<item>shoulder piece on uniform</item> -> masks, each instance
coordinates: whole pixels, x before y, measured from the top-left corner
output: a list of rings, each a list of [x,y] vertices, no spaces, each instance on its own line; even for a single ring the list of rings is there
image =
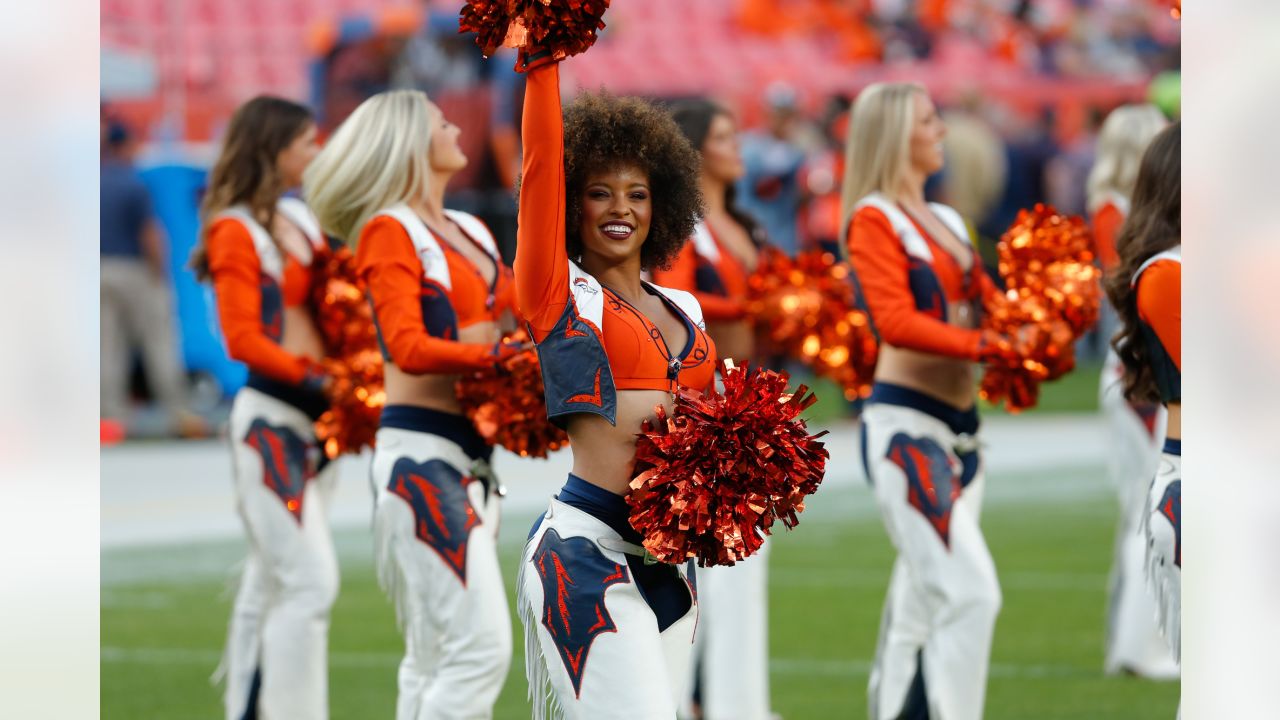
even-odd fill
[[[931,264],[934,258],[928,244],[904,212],[894,203],[879,192],[868,194],[855,205],[854,213],[868,207],[876,209],[884,215],[901,242],[907,254],[925,261]]]
[[[452,290],[451,277],[443,248],[424,222],[405,203],[399,203],[377,213],[374,217],[386,216],[395,220],[403,227],[409,235],[423,268],[424,277],[437,283],[447,290]]]
[[[244,204],[237,204],[221,211],[212,218],[211,223],[226,219],[237,221],[246,228],[252,239],[262,272],[278,281],[282,280],[284,262],[278,247],[268,232],[254,217],[248,206]]]
[[[1153,256],[1143,263],[1134,274],[1131,280],[1131,287],[1136,287],[1139,279],[1143,272],[1156,263],[1162,261],[1172,261],[1181,264],[1181,247],[1180,244],[1170,249]]]

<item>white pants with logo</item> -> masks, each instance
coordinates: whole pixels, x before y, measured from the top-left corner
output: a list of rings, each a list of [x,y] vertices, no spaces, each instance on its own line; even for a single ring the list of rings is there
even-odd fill
[[[1157,622],[1176,659],[1180,659],[1181,546],[1181,459],[1179,455],[1162,453],[1160,467],[1151,485],[1148,496],[1148,513],[1144,530],[1147,543],[1147,566],[1149,587],[1156,600]]]
[[[870,675],[869,702],[871,720],[890,720],[901,715],[905,706],[926,703],[932,720],[978,720],[982,717],[994,624],[1001,605],[1001,594],[993,561],[978,524],[984,478],[980,466],[969,485],[960,492],[961,465],[954,451],[958,438],[946,424],[924,413],[900,406],[871,402],[863,412],[869,473],[887,532],[898,552],[885,605],[875,662]]]
[[[581,510],[552,499],[546,515],[525,547],[518,580],[518,610],[525,630],[526,669],[535,718],[564,718],[570,720],[673,720],[687,693],[693,637],[698,618],[697,596],[686,614],[661,633],[654,615],[631,576],[621,537],[605,523]]]
[[[771,715],[768,658],[768,553],[772,542],[767,540],[756,554],[734,565],[699,568],[697,573],[699,620],[694,646],[694,676],[701,676],[700,704],[702,720],[768,720]]]
[[[1104,416],[1108,442],[1107,463],[1108,474],[1118,494],[1120,512],[1109,584],[1105,668],[1108,675],[1127,670],[1149,678],[1177,678],[1180,670],[1157,627],[1155,603],[1146,587],[1144,565],[1146,553],[1146,540],[1141,530],[1147,506],[1147,491],[1158,467],[1167,413],[1163,406],[1155,405],[1154,429],[1150,430],[1138,412],[1123,396],[1121,379],[1123,368],[1117,355],[1110,351],[1102,372],[1100,386],[1100,405]]]
[[[376,499],[374,529],[378,579],[395,604],[405,641],[405,655],[399,667],[396,720],[474,720],[490,718],[508,671],[512,652],[511,622],[495,545],[501,512],[497,492],[486,495],[485,485],[473,476],[473,461],[455,443],[436,435],[397,428],[379,428],[371,471]]]
[[[255,717],[265,720],[322,720],[328,717],[327,648],[330,609],[338,594],[339,574],[327,513],[336,477],[332,464],[316,476],[321,453],[315,439],[311,420],[298,408],[250,388],[240,389],[233,403],[229,426],[238,507],[249,539],[249,551],[230,621],[224,667],[226,678],[225,709],[228,720]]]

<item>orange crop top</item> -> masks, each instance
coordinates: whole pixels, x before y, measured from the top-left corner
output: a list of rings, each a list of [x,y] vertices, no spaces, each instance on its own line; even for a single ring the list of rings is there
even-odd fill
[[[999,292],[983,268],[980,260],[970,247],[973,259],[971,268],[967,273],[951,254],[895,204],[889,211],[898,210],[900,222],[909,222],[917,237],[912,238],[912,253],[890,219],[880,208],[868,205],[858,210],[852,218],[847,240],[850,260],[880,339],[892,346],[968,360],[978,360],[981,346],[982,330],[954,326],[947,322],[947,305],[956,302],[972,302],[979,306],[986,297]],[[955,213],[944,206],[937,206],[943,213]]]
[[[464,234],[493,259],[496,271],[493,283],[487,282],[477,267],[439,235],[430,232],[423,221],[402,205],[372,218],[361,232],[356,255],[357,269],[367,288],[384,357],[399,368],[413,374],[452,374],[485,368],[493,363],[493,343],[458,343],[458,330],[485,321],[497,322],[505,310],[514,308],[514,284],[511,269],[503,264],[494,247],[487,247],[466,231],[464,224],[479,223],[475,218],[458,223]],[[423,238],[424,248],[420,253],[411,234],[410,227]]]
[[[283,307],[301,307],[307,300],[311,279],[310,269],[288,253],[274,250],[274,258],[265,260],[260,257],[254,238],[254,231],[265,232],[256,222],[252,231],[244,219],[224,215],[213,222],[207,230],[206,245],[209,270],[212,280],[222,330],[230,357],[247,365],[251,373],[292,384],[302,383],[310,373],[319,373],[319,367],[314,360],[285,351],[279,343],[283,335]],[[278,272],[270,272],[263,267],[282,258],[283,262]]]
[[[529,71],[523,115],[523,177],[519,211],[517,255],[515,265],[517,299],[538,347],[542,365],[549,417],[554,419],[577,412],[592,412],[616,422],[616,390],[636,389],[673,391],[678,384],[700,391],[712,385],[716,350],[705,331],[699,304],[690,293],[645,284],[645,290],[660,297],[670,310],[684,322],[689,336],[683,348],[668,348],[655,324],[623,298],[604,286],[568,258],[565,242],[566,230],[564,146],[558,68],[554,63]]]
[[[706,320],[716,322],[741,320],[746,314],[746,297],[748,285],[748,274],[742,262],[719,242],[705,222],[700,222],[695,232],[695,237],[686,242],[669,270],[654,270],[654,279],[663,285],[688,291],[698,300]],[[710,244],[710,253],[699,252],[699,243]]]
[[[1136,289],[1136,301],[1143,339],[1146,343],[1154,377],[1163,403],[1180,402],[1181,340],[1181,260],[1180,247],[1149,260],[1135,275],[1133,282]]]
[[[1092,220],[1095,244],[1095,251],[1104,271],[1109,273],[1119,264],[1119,258],[1115,244],[1125,219],[1125,211],[1114,202],[1109,200],[1102,204],[1094,214]]]

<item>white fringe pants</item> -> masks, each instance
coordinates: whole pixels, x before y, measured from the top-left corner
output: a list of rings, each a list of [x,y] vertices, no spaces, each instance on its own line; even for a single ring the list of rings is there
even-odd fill
[[[332,464],[317,476],[316,469],[321,456],[309,418],[300,409],[251,388],[243,388],[234,399],[229,425],[237,503],[248,536],[249,550],[230,621],[223,668],[226,678],[225,715],[228,720],[323,720],[328,717],[327,646],[330,610],[338,593],[339,573],[326,511],[335,478]]]
[[[910,407],[872,402],[864,408],[865,458],[885,527],[898,552],[883,613],[879,642],[869,684],[869,707],[871,720],[891,720],[927,710],[931,720],[978,720],[982,719],[992,637],[1002,599],[995,568],[979,525],[983,479],[980,465],[975,467],[963,491],[960,486],[965,471],[955,449],[962,439],[939,419]],[[965,436],[975,448],[977,441]]]
[[[520,566],[518,584],[518,610],[525,632],[526,666],[534,718],[564,718],[570,720],[672,720],[686,697],[693,637],[698,616],[696,593],[689,611],[660,633],[657,620],[633,579],[623,547],[636,550],[604,522],[583,511],[552,498],[549,509],[529,539]],[[689,584],[682,565],[679,570]]]
[[[496,547],[500,512],[496,478],[490,493],[477,476],[488,472],[487,463],[473,460],[455,443],[437,435],[398,428],[380,427],[371,471],[376,495],[374,527],[378,580],[394,603],[405,640],[405,655],[399,667],[396,720],[478,720],[490,718],[510,665],[512,650],[511,623]]]
[[[1148,496],[1148,512],[1146,525],[1148,585],[1156,600],[1157,622],[1176,660],[1180,660],[1181,545],[1181,460],[1179,447],[1179,455],[1166,451],[1162,455],[1159,471],[1151,485]]]

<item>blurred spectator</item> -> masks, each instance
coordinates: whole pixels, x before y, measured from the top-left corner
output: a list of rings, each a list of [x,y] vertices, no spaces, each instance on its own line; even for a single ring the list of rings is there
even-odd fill
[[[1085,187],[1087,178],[1095,159],[1097,130],[1101,120],[1101,114],[1097,108],[1089,108],[1086,112],[1085,126],[1076,134],[1065,141],[1061,151],[1050,160],[1046,168],[1046,200],[1062,213],[1072,215],[1085,215],[1087,211]]]
[[[742,157],[747,172],[738,184],[739,199],[743,208],[761,222],[771,243],[789,255],[794,255],[799,248],[797,221],[802,199],[802,189],[799,176],[806,159],[806,147],[816,151],[824,145],[821,136],[804,125],[797,106],[797,95],[792,87],[776,82],[766,90],[767,119],[765,129],[742,133]]]
[[[100,305],[100,417],[107,421],[124,424],[127,432],[129,416],[129,380],[134,354],[140,351],[149,387],[165,411],[173,431],[186,436],[204,435],[207,429],[203,420],[188,410],[184,372],[178,359],[163,236],[152,210],[150,197],[131,160],[133,145],[127,129],[122,124],[104,121],[100,182],[100,244],[101,266]]]
[[[946,161],[941,191],[943,202],[953,207],[965,218],[976,226],[982,227],[1004,192],[1008,171],[1004,143],[988,123],[975,113],[961,109],[944,112],[947,134],[944,141]]]

